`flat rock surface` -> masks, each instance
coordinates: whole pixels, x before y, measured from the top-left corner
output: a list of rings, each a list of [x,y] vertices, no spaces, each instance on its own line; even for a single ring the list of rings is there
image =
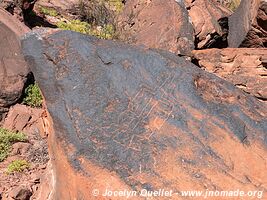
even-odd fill
[[[120,37],[124,40],[134,44],[143,44],[149,47],[162,49],[170,51],[177,54],[181,54],[185,55],[189,54],[194,48],[194,30],[192,25],[190,22],[187,10],[183,1],[165,0],[166,1],[158,0],[151,1],[141,0],[130,0],[132,1],[127,1],[123,11],[118,18],[118,25],[120,32]]]
[[[0,48],[1,46],[0,55],[0,122],[1,120],[1,113],[7,110],[8,107],[16,102],[20,97],[29,72],[29,69],[21,53],[19,37],[20,36],[29,30],[25,27],[11,15],[4,10],[0,9]]]
[[[44,30],[39,30],[26,36],[22,42],[24,54],[33,72],[46,100],[46,105],[51,117],[49,125],[52,131],[49,137],[54,173],[54,199],[126,199],[118,196],[104,197],[105,190],[136,190],[136,191],[165,189],[174,191],[172,199],[186,199],[180,196],[182,190],[232,190],[236,188],[246,191],[251,190],[267,191],[266,161],[267,145],[267,108],[265,104],[238,89],[228,82],[204,71],[181,58],[164,51],[129,46],[118,42],[101,40],[69,31],[58,31],[51,33]],[[147,199],[139,194],[129,199]],[[170,197],[160,197],[160,199],[170,199]],[[158,199],[157,196],[149,199]]]
[[[267,68],[266,70],[267,62],[267,49],[239,48],[234,49],[232,48],[227,48],[225,49],[213,49],[201,50],[193,51],[193,56],[197,59],[200,66],[207,71],[215,74],[229,81],[246,92],[249,93],[262,100],[267,101]]]
[[[267,47],[267,0],[242,0],[240,5],[236,11],[229,19],[229,36],[228,38],[229,46],[234,48],[239,47],[262,48]]]

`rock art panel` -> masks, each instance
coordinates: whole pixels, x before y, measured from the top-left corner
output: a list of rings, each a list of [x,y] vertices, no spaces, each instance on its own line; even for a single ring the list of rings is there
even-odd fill
[[[50,149],[54,172],[54,199],[125,199],[125,197],[103,196],[106,190],[153,191],[161,189],[170,190],[177,194],[171,199],[183,199],[178,195],[184,190],[230,190],[237,187],[243,190],[257,190],[266,191],[267,170],[266,159],[267,108],[265,104],[235,87],[230,83],[204,71],[171,53],[159,50],[150,50],[143,47],[133,46],[113,41],[107,41],[69,31],[49,31],[42,29],[27,35],[22,41],[24,56],[32,69],[45,98],[48,111],[50,115],[50,126],[53,133],[49,135]],[[145,199],[138,194],[130,199]],[[168,196],[160,199],[170,199]]]

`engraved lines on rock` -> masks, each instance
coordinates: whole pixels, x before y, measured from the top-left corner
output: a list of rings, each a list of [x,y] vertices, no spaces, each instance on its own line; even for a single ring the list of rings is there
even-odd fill
[[[99,141],[102,139],[106,139],[111,140],[127,148],[137,151],[141,151],[141,145],[142,141],[148,141],[153,134],[157,131],[161,129],[164,124],[169,118],[173,110],[175,102],[175,98],[170,95],[168,91],[174,90],[173,86],[174,75],[166,74],[162,73],[161,80],[157,80],[160,82],[160,86],[154,89],[144,84],[140,84],[140,89],[132,99],[128,95],[128,99],[127,108],[123,112],[116,116],[117,118],[114,123],[108,122],[103,122],[104,126],[99,126],[94,120],[89,118],[84,115],[79,114],[79,118],[83,120],[88,126],[86,127],[87,135],[80,134],[76,133],[79,140],[83,141],[85,140],[89,140],[97,145],[97,148],[103,145],[103,141]],[[158,120],[159,122],[155,130],[151,130],[148,125],[147,129],[144,127],[147,123],[149,119],[156,121]],[[106,113],[112,112],[105,108]],[[75,123],[77,128],[77,120]],[[173,98],[173,100],[169,99]]]
[[[174,101],[170,101],[169,94],[166,90],[174,90],[173,86],[174,76],[173,74],[164,74],[165,77],[161,80],[160,86],[156,88],[152,88],[144,84],[140,85],[140,89],[129,103],[128,105],[128,109],[123,112],[119,115],[117,120],[117,124],[113,124],[113,127],[108,128],[102,127],[104,132],[108,132],[115,128],[115,135],[112,137],[113,141],[123,146],[137,151],[141,151],[142,145],[142,141],[147,142],[155,132],[160,130],[164,124],[169,118],[173,111],[174,105]],[[154,128],[152,128],[147,125],[149,120],[157,122],[157,126]]]
[[[47,51],[43,53],[47,60],[49,60],[55,68],[55,78],[58,80],[65,78],[70,71],[68,65],[69,64],[71,64],[77,60],[81,60],[82,59],[78,52],[71,48],[70,42],[66,39],[62,39],[62,46],[57,43],[56,43],[51,39],[46,39],[46,42],[50,45],[46,47]],[[64,100],[63,99],[63,103],[67,114],[69,119],[71,120],[75,129],[75,134],[77,135],[78,139],[82,141],[83,140],[85,139],[83,135],[79,125],[79,120],[83,119],[86,123],[87,124],[91,124],[92,122],[93,121],[84,115],[82,113],[78,108],[71,109],[72,106],[67,105],[70,104]],[[57,49],[56,56],[53,56],[49,54],[49,48],[52,47],[53,49]],[[64,96],[60,84],[56,84],[57,86],[58,91],[60,91],[61,95]],[[71,89],[74,89],[78,86],[76,85]],[[79,117],[78,121],[76,116],[75,115]],[[74,60],[73,57],[77,57]],[[92,129],[88,129],[89,132]],[[85,62],[84,60],[81,61]],[[72,58],[72,60],[69,59]],[[64,63],[61,62],[66,62]]]
[[[55,76],[57,80],[58,80],[62,79],[68,75],[69,69],[68,64],[72,64],[70,63],[73,62],[73,57],[75,57],[76,55],[78,61],[79,55],[71,46],[70,43],[71,42],[66,39],[63,38],[61,42],[60,41],[56,43],[52,39],[48,39],[44,40],[49,44],[49,46],[45,48],[48,50],[44,53],[43,53],[46,58],[50,61],[51,61],[54,66],[58,66],[56,67]],[[56,57],[49,55],[49,49],[50,45],[53,49],[57,49],[57,52]],[[62,43],[62,45],[58,45],[60,44],[58,43]],[[72,58],[72,60],[69,59]]]
[[[126,148],[130,148],[137,151],[141,151],[141,147],[142,141],[148,141],[155,132],[160,130],[164,124],[169,118],[173,110],[176,99],[170,95],[170,91],[174,90],[174,75],[166,72],[162,72],[157,80],[159,86],[156,88],[152,88],[144,84],[140,84],[140,89],[132,99],[129,99],[128,108],[123,112],[117,116],[117,122],[108,124],[106,127],[100,126],[92,119],[80,113],[78,122],[73,116],[78,113],[72,112],[68,109],[68,113],[71,114],[70,118],[73,123],[76,130],[76,135],[80,142],[88,141],[88,140],[96,144],[97,148],[104,145],[98,145],[103,143],[100,138],[106,139],[110,139]],[[66,48],[70,44],[65,42],[57,47],[59,56],[52,64],[57,65],[64,59],[67,63],[71,62],[68,57],[69,55],[73,54],[77,55],[76,52],[66,52]],[[152,120],[157,122],[157,126],[151,129],[149,126],[144,126],[149,122],[146,120]],[[79,121],[80,119],[88,125],[85,127],[86,133],[79,128]]]

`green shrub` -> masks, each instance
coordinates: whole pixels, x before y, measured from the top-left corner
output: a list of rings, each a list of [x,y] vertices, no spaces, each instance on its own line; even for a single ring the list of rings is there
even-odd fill
[[[229,4],[227,6],[230,10],[235,11],[238,7],[240,4],[241,0],[231,0]]]
[[[82,22],[79,20],[72,20],[68,22],[65,22],[61,21],[57,23],[58,28],[60,28],[64,30],[71,30],[77,32],[83,33],[84,34],[88,34],[90,29],[90,25],[86,22]]]
[[[11,149],[11,145],[16,142],[22,142],[26,141],[26,135],[24,133],[18,132],[18,133],[2,128],[0,128],[0,162],[2,162],[8,155]]]
[[[98,28],[93,28],[90,24],[86,22],[82,22],[79,20],[72,20],[68,22],[64,22],[62,21],[57,23],[57,26],[62,29],[65,30],[70,30],[90,35],[95,36],[102,39],[113,39],[115,35],[115,33],[114,26],[110,24],[106,25],[102,26],[104,27],[98,26]]]
[[[116,13],[118,13],[122,11],[124,6],[124,3],[123,5],[122,0],[106,0],[109,4],[109,5],[115,9]]]
[[[40,89],[38,85],[36,84],[38,83],[36,83],[29,85],[25,90],[25,97],[23,99],[23,103],[32,107],[41,107],[43,98],[42,97]]]
[[[30,168],[30,163],[29,163],[25,160],[14,160],[16,161],[12,161],[8,166],[7,169],[7,173],[9,174],[15,172],[22,172],[26,169]]]
[[[91,30],[89,34],[97,37],[101,39],[113,39],[115,37],[115,33],[114,26],[110,24],[106,25],[102,27],[100,27],[97,29]]]
[[[40,11],[42,14],[54,17],[58,16],[59,14],[54,8],[44,7],[40,7]]]

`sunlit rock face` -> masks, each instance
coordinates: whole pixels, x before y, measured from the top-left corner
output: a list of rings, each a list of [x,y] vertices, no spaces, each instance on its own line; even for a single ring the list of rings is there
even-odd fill
[[[227,18],[233,13],[215,0],[184,0],[191,20],[194,28],[195,34],[195,43],[197,49],[214,48],[223,48],[227,47],[227,38],[226,40],[228,29]]]
[[[267,48],[267,0],[243,0],[240,5],[236,11],[229,19],[229,38],[228,36],[229,47],[238,47],[261,48]]]
[[[142,44],[152,48],[157,48],[170,51],[175,54],[190,55],[192,50],[194,49],[194,30],[192,25],[185,5],[183,1],[165,0],[166,1],[158,0],[151,1],[141,0],[130,0],[132,1],[127,1],[122,13],[118,17],[118,30],[120,39],[132,44]]]

